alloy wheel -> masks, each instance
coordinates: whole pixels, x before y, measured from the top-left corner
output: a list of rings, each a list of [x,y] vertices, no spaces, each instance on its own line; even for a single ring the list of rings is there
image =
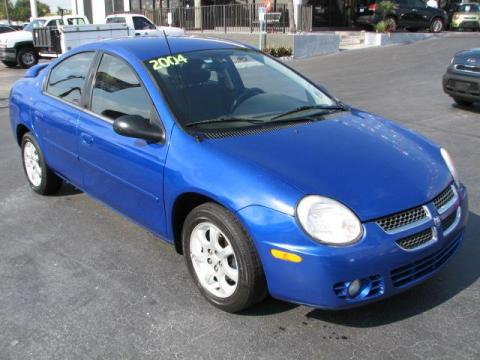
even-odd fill
[[[221,230],[215,225],[209,222],[202,222],[196,226],[191,233],[190,238],[190,255],[192,264],[197,277],[202,287],[211,294],[219,298],[228,298],[234,293],[237,287],[239,276],[238,265],[234,250],[229,240]]]

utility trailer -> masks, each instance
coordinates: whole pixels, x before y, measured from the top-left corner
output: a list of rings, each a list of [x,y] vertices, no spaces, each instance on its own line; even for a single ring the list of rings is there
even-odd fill
[[[40,57],[45,58],[55,58],[75,47],[88,43],[99,41],[105,39],[125,37],[134,35],[126,24],[119,23],[115,24],[104,24],[78,25],[66,25],[55,27],[41,27],[33,29],[33,43]]]

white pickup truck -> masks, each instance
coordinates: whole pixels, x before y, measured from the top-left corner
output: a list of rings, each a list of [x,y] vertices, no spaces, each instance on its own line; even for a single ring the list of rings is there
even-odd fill
[[[136,14],[116,14],[107,17],[104,24],[94,24],[78,26],[65,25],[53,29],[45,27],[34,29],[34,45],[37,50],[40,57],[45,58],[54,58],[77,46],[106,39],[134,36],[147,36],[184,35],[185,33],[183,29],[175,27],[158,27],[152,23],[149,19],[142,15]]]
[[[119,23],[126,24],[132,33],[132,35],[140,36],[141,35],[163,35],[163,31],[168,35],[184,35],[185,31],[181,28],[168,26],[156,26],[151,20],[144,16],[140,14],[135,14],[126,13],[122,14],[118,14],[112,15],[107,16],[106,21],[107,24]]]
[[[42,17],[33,19],[22,31],[18,31],[0,34],[0,60],[5,65],[9,67],[14,67],[18,65],[24,68],[28,68],[34,65],[38,62],[39,56],[33,45],[33,37],[32,33],[34,28],[40,27],[57,28],[64,25],[79,25],[88,24],[88,20],[85,16],[69,15],[62,16],[64,17],[58,16]]]

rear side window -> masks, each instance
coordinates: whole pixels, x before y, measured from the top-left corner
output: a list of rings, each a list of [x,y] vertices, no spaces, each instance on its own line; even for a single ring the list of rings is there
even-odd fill
[[[126,23],[126,19],[123,17],[112,17],[107,19],[107,23]]]
[[[91,103],[91,110],[100,115],[113,120],[123,115],[137,115],[149,121],[151,112],[150,101],[147,94],[132,69],[123,61],[111,55],[104,54],[97,72],[93,88]]]
[[[69,25],[83,25],[85,24],[85,20],[82,18],[70,18],[66,20]]]
[[[54,67],[51,71],[48,82],[46,92],[61,99],[75,104],[79,104],[83,91],[89,69],[95,55],[95,52],[84,52],[72,56],[64,60]]]

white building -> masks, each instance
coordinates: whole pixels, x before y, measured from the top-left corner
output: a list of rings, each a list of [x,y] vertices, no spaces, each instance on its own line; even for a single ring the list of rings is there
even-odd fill
[[[131,7],[131,0],[71,0],[71,6],[73,14],[83,15],[87,17],[92,23],[103,23],[107,15],[117,12],[130,11]]]

